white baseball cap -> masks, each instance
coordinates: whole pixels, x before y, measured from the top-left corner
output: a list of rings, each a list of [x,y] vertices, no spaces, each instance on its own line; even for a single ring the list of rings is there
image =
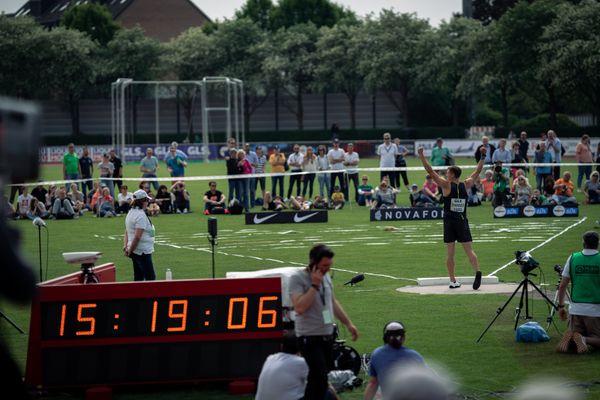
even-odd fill
[[[141,188],[133,193],[133,197],[135,200],[150,199],[152,198],[143,190]]]

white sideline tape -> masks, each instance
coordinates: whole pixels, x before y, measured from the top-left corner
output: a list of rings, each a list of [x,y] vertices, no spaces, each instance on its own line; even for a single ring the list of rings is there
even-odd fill
[[[587,217],[585,217],[580,220],[569,226],[553,236],[529,250],[527,252],[531,253],[536,250],[558,237],[587,220]],[[504,265],[491,273],[487,276],[493,276],[504,269],[513,264],[515,261],[514,259]]]
[[[326,171],[318,171],[308,172],[302,171],[298,172],[270,173],[239,175],[194,176],[186,177],[165,177],[149,178],[137,177],[131,178],[127,177],[115,178],[94,177],[87,179],[65,180],[58,180],[11,184],[6,186],[26,186],[49,185],[61,185],[69,183],[77,183],[97,180],[116,181],[155,182],[192,181],[202,181],[236,179],[241,179],[283,176],[291,176],[311,174],[323,174],[342,173],[346,170],[328,170]],[[518,167],[561,166],[593,166],[598,164],[592,163],[563,163],[559,164],[549,163],[531,163],[529,164],[503,164],[503,166],[509,167],[513,166]],[[357,172],[405,171],[422,171],[426,168],[420,166],[415,167],[373,168],[358,168]],[[469,165],[456,165],[462,169],[473,169],[478,166],[471,164]],[[448,166],[431,166],[435,170],[440,170]],[[493,166],[493,164],[483,166],[484,170]]]

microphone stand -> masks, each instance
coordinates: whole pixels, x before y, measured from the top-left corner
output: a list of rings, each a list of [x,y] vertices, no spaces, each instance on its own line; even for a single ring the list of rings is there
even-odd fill
[[[38,243],[39,263],[39,281],[42,282],[43,282],[42,268],[42,257],[41,238],[41,225],[37,225],[38,231]]]
[[[211,254],[212,274],[212,278],[215,279],[215,247],[217,244],[217,240],[216,236],[213,236],[209,234],[208,236],[208,240],[211,246]]]

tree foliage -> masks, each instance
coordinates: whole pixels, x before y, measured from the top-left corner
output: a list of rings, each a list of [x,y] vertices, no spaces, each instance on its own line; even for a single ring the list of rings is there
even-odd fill
[[[472,0],[473,14],[473,18],[480,20],[483,24],[488,24],[493,21],[498,20],[512,7],[519,1],[517,0]]]
[[[106,60],[104,73],[106,77],[105,81],[112,82],[119,78],[131,78],[135,80],[151,80],[156,78],[158,72],[160,57],[162,53],[162,48],[160,43],[155,39],[145,36],[143,29],[136,27],[131,29],[125,29],[119,30],[111,41],[107,45],[104,60]]]
[[[271,28],[271,17],[274,7],[272,0],[247,0],[246,2],[235,14],[237,19],[248,19],[252,21],[262,29],[267,30]]]
[[[61,19],[61,25],[69,29],[74,29],[87,34],[91,38],[96,41],[101,45],[104,46],[111,40],[120,28],[120,25],[114,21],[112,15],[106,6],[92,2],[70,7],[66,10]]]

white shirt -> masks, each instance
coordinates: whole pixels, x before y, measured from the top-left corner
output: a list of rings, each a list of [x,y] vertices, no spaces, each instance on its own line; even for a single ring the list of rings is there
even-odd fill
[[[302,170],[306,172],[315,172],[317,169],[317,163],[318,165],[317,156],[312,159],[308,159],[304,157],[305,158],[304,162],[302,166]]]
[[[17,199],[18,203],[18,210],[19,214],[26,214],[29,212],[30,208],[30,204],[33,198],[32,194],[28,194],[25,196],[21,194],[22,195],[19,195]]]
[[[119,205],[123,205],[125,203],[130,203],[133,199],[133,194],[130,192],[128,192],[124,195],[120,192],[117,197]]]
[[[343,170],[344,168],[343,162],[335,162],[332,160],[337,159],[342,159],[343,161],[345,153],[343,149],[339,148],[336,151],[333,147],[328,153],[327,156],[332,170]]]
[[[395,168],[395,157],[399,152],[397,147],[395,143],[386,144],[384,143],[377,148],[377,153],[380,157],[380,168]]]
[[[600,317],[600,304],[578,303],[571,303],[569,307],[569,314],[574,315],[579,315],[591,317]],[[570,262],[571,256],[569,256],[564,266],[562,276],[570,279]],[[594,255],[598,253],[598,251],[593,249],[583,249],[582,252],[583,255],[590,256]]]
[[[128,239],[127,247],[129,248],[134,238],[136,229],[142,229],[144,230],[139,242],[133,253],[137,255],[150,254],[154,252],[154,244],[155,228],[148,217],[142,209],[136,208],[132,208],[128,213],[125,222]]]
[[[325,171],[329,169],[329,161],[327,156],[322,156],[324,157],[318,156],[317,155],[317,160],[318,170],[321,171]]]
[[[296,355],[280,352],[268,356],[263,365],[258,381],[258,385],[255,400],[282,400],[286,399],[293,400],[303,398],[309,370],[307,364],[304,358]]]
[[[354,152],[350,153],[346,153],[344,157],[345,159],[345,163],[348,164],[352,163],[352,164],[356,163],[356,165],[346,165],[346,169],[348,174],[354,174],[358,172],[358,168],[359,156],[357,152]]]
[[[299,153],[292,153],[288,158],[288,164],[291,170],[297,170],[301,169],[304,158],[303,154],[298,152]]]

